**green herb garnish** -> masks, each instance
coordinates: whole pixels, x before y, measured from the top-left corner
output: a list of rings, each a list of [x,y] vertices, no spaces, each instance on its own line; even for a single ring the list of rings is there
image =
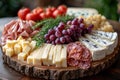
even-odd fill
[[[39,34],[37,34],[33,37],[33,41],[34,40],[37,42],[36,45],[38,47],[42,45],[45,41],[44,35],[48,33],[48,30],[53,28],[59,24],[60,22],[64,22],[65,23],[69,20],[75,19],[74,18],[74,16],[71,16],[67,15],[65,16],[60,16],[55,19],[50,18],[52,19],[47,19],[37,23],[36,25],[32,27],[34,29],[42,26],[41,30],[39,30],[41,31],[37,33]]]

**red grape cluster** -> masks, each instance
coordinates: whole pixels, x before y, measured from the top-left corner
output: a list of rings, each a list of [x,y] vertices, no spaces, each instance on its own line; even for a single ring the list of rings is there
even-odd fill
[[[84,36],[84,34],[89,33],[90,33],[92,29],[94,26],[92,24],[90,25],[86,28],[85,23],[84,25],[84,21],[81,17],[81,19],[75,18],[75,19],[71,21],[67,21],[67,23],[66,24],[62,22],[60,22],[58,26],[54,27],[53,29],[49,29],[47,34],[44,35],[46,42],[47,43],[51,43],[55,45],[56,44],[65,44],[76,41],[78,40],[80,36]]]

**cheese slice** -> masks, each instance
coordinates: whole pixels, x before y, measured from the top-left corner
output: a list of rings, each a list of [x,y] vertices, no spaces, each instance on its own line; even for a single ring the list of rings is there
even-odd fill
[[[61,60],[62,62],[61,57],[61,53],[62,45],[56,45],[56,50],[57,48],[56,55],[55,60],[54,60],[56,67],[61,67]]]
[[[67,46],[65,45],[63,45],[61,52],[61,66],[63,67],[67,67]]]
[[[54,65],[52,63],[54,51],[55,45],[52,45],[48,55],[48,66],[50,65]]]
[[[106,47],[108,49],[106,53],[106,55],[110,55],[114,50],[115,46],[114,47],[114,42],[106,39],[104,39],[100,37],[92,35],[86,34],[85,36],[92,41],[99,45],[103,47]]]
[[[30,64],[34,64],[34,58],[39,51],[39,48],[37,48],[37,49],[30,53],[30,54],[27,58],[27,63]]]
[[[42,56],[46,46],[44,43],[44,45],[40,47],[34,56],[33,60],[33,64],[36,65],[37,65],[41,66],[42,64]]]
[[[56,62],[55,61],[57,53],[57,46],[55,46],[53,50],[54,50],[52,63],[54,66]]]
[[[93,42],[87,38],[83,37],[81,37],[79,38],[80,42],[81,42],[91,51],[92,55],[92,60],[94,61],[98,60],[103,59],[106,55],[107,48],[106,47],[102,47],[99,45]]]
[[[48,65],[48,55],[51,48],[51,44],[46,44],[44,51],[42,55],[42,59],[43,65]]]

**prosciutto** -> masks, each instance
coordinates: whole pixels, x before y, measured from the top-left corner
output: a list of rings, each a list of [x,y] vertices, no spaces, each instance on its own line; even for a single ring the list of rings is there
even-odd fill
[[[40,31],[38,30],[34,30],[31,28],[35,23],[35,22],[31,20],[29,21],[25,21],[18,19],[17,20],[13,20],[4,26],[4,29],[2,33],[1,41],[1,45],[4,45],[7,40],[15,40],[20,36],[22,36],[24,38],[32,37],[33,36]]]
[[[88,69],[90,67],[92,58],[91,55],[91,54],[88,48],[85,47],[82,43],[78,42],[76,42],[68,44],[67,49],[67,64],[70,66],[78,67],[82,69]]]

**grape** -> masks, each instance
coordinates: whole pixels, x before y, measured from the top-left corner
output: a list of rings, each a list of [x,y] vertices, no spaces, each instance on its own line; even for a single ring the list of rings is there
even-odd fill
[[[73,25],[78,25],[78,18],[76,18],[70,23]]]
[[[67,35],[68,34],[67,30],[63,30],[62,33],[63,35]]]
[[[73,30],[76,30],[77,28],[77,26],[76,25],[72,25],[69,27]]]
[[[49,38],[49,34],[45,34],[44,37],[47,41]]]
[[[82,23],[78,26],[82,29],[86,28],[85,27],[85,24]]]
[[[48,32],[49,36],[50,35],[55,33],[55,30],[53,29],[49,29]]]
[[[55,41],[52,41],[52,44],[55,45]]]
[[[60,37],[60,41],[61,43],[65,43],[65,37]]]
[[[62,29],[58,27],[57,26],[56,31],[62,32]]]
[[[71,25],[71,21],[67,21],[67,25]]]
[[[66,35],[63,37],[65,37],[66,43],[72,42],[71,41],[70,36]]]
[[[84,22],[83,18],[82,18],[78,20],[78,23],[83,23]]]
[[[56,31],[55,34],[56,37],[61,37],[62,35],[60,31]]]
[[[60,22],[58,26],[59,29],[63,30],[65,28],[65,24],[62,22]]]
[[[54,41],[56,38],[56,36],[54,35],[50,35],[49,39],[50,37],[50,41]]]
[[[60,38],[57,38],[55,41],[56,44],[60,44]]]
[[[45,41],[48,43],[50,43],[50,40]]]
[[[72,35],[73,34],[72,29],[67,29],[68,35]]]
[[[90,24],[88,28],[92,29],[94,26],[92,23],[91,26]]]

